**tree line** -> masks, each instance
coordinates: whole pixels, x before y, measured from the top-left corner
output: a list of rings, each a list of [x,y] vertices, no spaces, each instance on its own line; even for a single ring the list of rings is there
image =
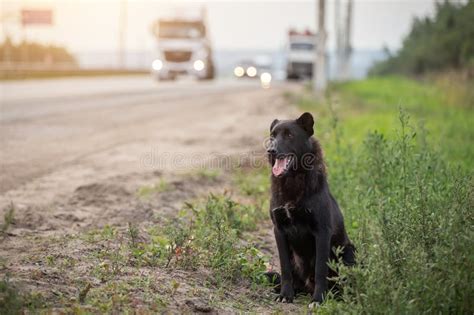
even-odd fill
[[[419,75],[430,72],[441,71],[449,69],[462,70],[474,68],[474,0],[469,0],[463,3],[446,1],[436,3],[435,13],[433,17],[415,18],[411,30],[404,40],[401,49],[393,54],[387,49],[388,58],[375,64],[368,73],[372,75],[398,74]]]
[[[44,45],[39,43],[27,41],[23,41],[17,44],[13,43],[10,38],[6,38],[4,42],[0,44],[0,62],[17,62],[40,63],[50,64],[65,63],[69,63],[73,65],[77,65],[77,62],[75,58],[66,48],[54,45]]]

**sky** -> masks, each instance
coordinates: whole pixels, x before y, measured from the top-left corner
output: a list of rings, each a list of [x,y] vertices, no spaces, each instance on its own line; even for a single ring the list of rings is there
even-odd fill
[[[125,36],[126,49],[130,51],[141,51],[153,49],[156,43],[151,33],[151,26],[156,19],[164,15],[169,15],[176,11],[194,11],[203,6],[207,7],[208,26],[213,47],[220,50],[278,50],[285,44],[287,31],[291,27],[316,29],[316,0],[301,0],[281,1],[259,0],[249,1],[237,0],[231,1],[139,0],[2,0],[0,5],[2,20],[2,29],[1,40],[7,34],[17,40],[25,38],[51,44],[64,45],[73,52],[110,51],[118,48],[120,4],[126,3],[127,11],[127,24]],[[379,49],[386,46],[393,50],[400,47],[403,38],[409,30],[414,16],[420,17],[434,14],[435,0],[354,0],[353,31],[352,45],[356,50]],[[54,10],[54,26],[32,26],[22,29],[18,23],[17,14],[21,8],[49,8]],[[334,10],[334,0],[327,0],[326,19],[329,49],[334,48],[334,31],[335,27]]]

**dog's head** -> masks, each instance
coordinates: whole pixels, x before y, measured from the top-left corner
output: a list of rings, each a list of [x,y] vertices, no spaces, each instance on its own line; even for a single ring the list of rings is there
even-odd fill
[[[269,161],[272,166],[272,174],[276,177],[283,177],[304,167],[305,159],[310,157],[312,151],[311,138],[314,133],[313,129],[314,121],[312,115],[306,112],[295,120],[281,120],[275,119],[270,126],[270,139],[267,151],[269,157]]]

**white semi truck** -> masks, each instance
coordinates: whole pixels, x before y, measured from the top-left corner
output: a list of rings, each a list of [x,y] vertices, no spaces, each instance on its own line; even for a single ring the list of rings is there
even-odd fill
[[[288,34],[287,55],[287,68],[286,66],[287,79],[298,79],[311,78],[313,74],[313,66],[315,55],[317,40],[317,36],[313,33],[309,31],[299,32],[292,30],[290,30]]]
[[[201,80],[210,79],[214,78],[215,72],[211,46],[205,23],[204,13],[199,17],[183,17],[163,18],[158,20],[153,26],[153,31],[158,43],[157,55],[152,64],[152,74],[159,80],[173,80],[182,74],[191,75]]]

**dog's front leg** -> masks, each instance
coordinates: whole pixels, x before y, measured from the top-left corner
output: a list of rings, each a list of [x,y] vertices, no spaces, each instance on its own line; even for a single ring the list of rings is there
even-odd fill
[[[325,294],[327,289],[328,264],[330,249],[330,234],[328,229],[322,229],[315,233],[316,241],[316,253],[315,276],[315,286],[311,305],[310,303],[310,307],[314,306],[314,304],[322,303]]]
[[[274,226],[274,232],[279,255],[280,264],[281,268],[281,288],[279,296],[276,299],[276,301],[283,302],[292,303],[294,296],[293,279],[292,268],[290,258],[290,251],[286,237],[282,231],[278,228]]]

